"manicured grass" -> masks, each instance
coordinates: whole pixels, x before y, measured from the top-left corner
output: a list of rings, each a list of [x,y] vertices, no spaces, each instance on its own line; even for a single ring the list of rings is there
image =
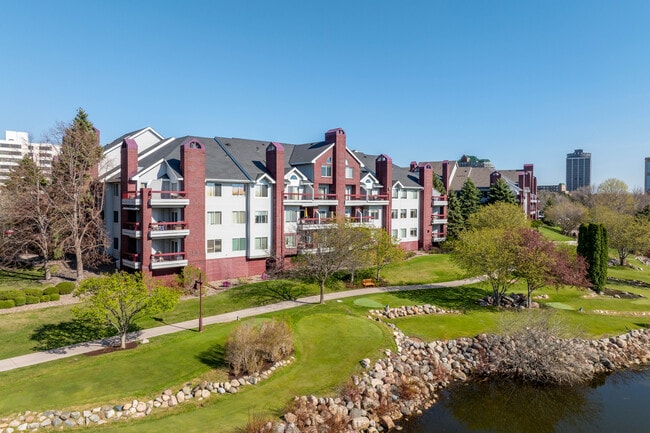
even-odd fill
[[[464,274],[462,270],[450,261],[450,256],[447,254],[430,254],[428,255],[414,257],[403,262],[390,265],[383,269],[381,273],[381,278],[387,281],[389,285],[409,285],[433,283],[438,282],[451,281],[463,278]]]
[[[565,235],[561,233],[561,231],[558,227],[554,227],[543,225],[536,229],[547,238],[553,241],[575,241],[576,239]]]
[[[0,396],[0,415],[27,409],[37,410],[122,402],[135,398],[151,398],[166,388],[178,388],[189,380],[209,375],[214,380],[225,380],[226,373],[221,356],[221,349],[228,333],[236,323],[208,326],[202,334],[191,331],[156,338],[150,343],[134,349],[93,357],[81,356],[0,374],[0,383],[10,383],[20,389],[20,399],[9,393]],[[378,358],[382,348],[393,348],[391,333],[386,327],[361,317],[352,303],[331,303],[324,305],[311,305],[276,314],[290,322],[294,328],[296,345],[296,361],[291,366],[281,370],[270,379],[235,396],[215,397],[204,402],[201,411],[192,411],[190,415],[178,414],[184,410],[167,411],[166,415],[177,415],[161,421],[154,419],[130,425],[135,431],[205,431],[205,422],[216,422],[220,427],[230,427],[244,423],[250,410],[272,413],[284,407],[293,396],[305,393],[330,394],[353,373],[359,370],[358,361],[365,357]],[[176,422],[181,427],[174,429]]]
[[[2,268],[0,271],[0,290],[9,290],[31,288],[37,288],[42,289],[48,286],[48,284],[42,284],[37,281],[41,280],[44,276],[44,272],[41,270],[19,269],[10,269]]]

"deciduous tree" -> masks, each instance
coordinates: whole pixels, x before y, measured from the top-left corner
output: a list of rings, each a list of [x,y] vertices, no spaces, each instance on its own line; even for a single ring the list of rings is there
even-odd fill
[[[71,251],[75,256],[77,282],[83,278],[84,262],[99,259],[106,244],[105,232],[101,216],[103,200],[103,184],[97,179],[97,171],[104,155],[92,124],[84,110],[80,108],[74,120],[68,124],[59,124],[53,133],[60,139],[61,145],[60,155],[53,163],[53,184],[58,214],[61,221],[64,235],[63,239],[67,250]]]
[[[55,205],[52,199],[50,185],[42,170],[34,161],[30,155],[26,155],[11,172],[1,191],[3,198],[3,212],[7,226],[12,231],[11,235],[4,238],[3,258],[15,260],[22,252],[35,252],[43,259],[44,279],[48,281],[51,277],[49,261],[57,239],[58,227],[55,221]]]
[[[74,308],[74,314],[78,317],[105,323],[115,328],[120,338],[121,348],[125,348],[127,332],[132,324],[140,317],[173,309],[179,298],[181,292],[160,284],[152,285],[153,283],[145,281],[141,273],[134,273],[120,272],[105,276],[89,278],[83,281],[77,289],[76,294],[81,300],[80,305]]]
[[[383,229],[375,229],[372,233],[372,239],[370,244],[370,257],[372,265],[376,270],[376,280],[380,281],[380,272],[385,266],[403,259],[404,255],[404,250],[401,249],[398,241],[391,236],[388,232]]]
[[[480,208],[480,210],[470,215],[465,225],[470,229],[494,228],[509,229],[516,229],[522,227],[529,227],[530,223],[527,219],[522,209],[519,205],[502,202],[498,202]]]
[[[624,266],[627,256],[633,252],[646,250],[650,244],[650,222],[644,218],[638,217],[625,213],[618,212],[608,207],[598,206],[592,210],[592,217],[595,222],[603,224],[607,231],[608,243],[610,248],[616,249],[618,256],[620,266]]]
[[[587,220],[588,214],[588,209],[582,204],[568,200],[562,200],[550,206],[545,209],[545,219],[558,226],[565,235],[570,236],[573,230],[577,229],[579,225]]]

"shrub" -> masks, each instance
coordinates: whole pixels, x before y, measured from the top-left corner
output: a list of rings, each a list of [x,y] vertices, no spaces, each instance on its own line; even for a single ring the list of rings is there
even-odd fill
[[[225,348],[226,352],[225,359],[230,365],[234,375],[259,373],[265,362],[275,362],[289,355],[293,350],[293,337],[291,328],[287,323],[273,320],[263,322],[255,327],[251,322],[247,322],[235,328],[228,338]]]
[[[43,292],[44,295],[48,295],[59,294],[59,288],[56,286],[51,286],[44,289]]]
[[[29,289],[24,289],[24,292],[26,296],[28,296],[39,297],[43,295],[43,290],[39,289],[27,288]]]
[[[27,306],[28,305],[32,304],[36,304],[40,302],[40,297],[27,295],[25,298]]]
[[[247,424],[241,427],[237,427],[234,431],[236,433],[270,433],[275,430],[273,430],[273,418],[267,416],[262,413],[254,413],[253,415],[249,414],[249,418]]]
[[[293,350],[293,335],[292,330],[288,323],[275,320],[262,322],[259,328],[259,345],[266,362],[276,362],[289,356]]]
[[[59,301],[60,299],[60,295],[58,293],[54,293],[49,295],[50,299],[50,301]]]
[[[3,309],[15,307],[15,301],[12,299],[8,299],[6,300],[0,300],[0,309]]]
[[[178,286],[182,289],[184,294],[197,294],[199,293],[194,293],[196,289],[195,286],[195,281],[200,280],[207,284],[207,279],[205,275],[200,268],[192,265],[187,265],[182,269],[181,274],[179,274],[177,278],[177,282]]]
[[[75,287],[75,283],[73,282],[60,282],[54,287],[58,288],[58,293],[62,295],[65,295],[70,294],[74,291]]]
[[[24,296],[21,296],[13,298],[14,303],[15,301],[15,306],[24,306],[26,303],[26,297]]]
[[[8,290],[4,291],[0,291],[0,300],[9,300],[14,299],[17,297],[24,297],[25,295],[24,291],[18,290]]]
[[[40,300],[40,302],[49,302],[51,300],[51,296],[49,295],[41,295]]]

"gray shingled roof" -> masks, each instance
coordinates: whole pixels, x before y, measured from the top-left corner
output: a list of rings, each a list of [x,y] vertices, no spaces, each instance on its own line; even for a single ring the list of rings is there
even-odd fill
[[[292,166],[309,163],[318,156],[325,151],[328,147],[333,145],[333,143],[319,142],[314,143],[310,143],[299,145],[294,145],[289,160],[289,164]],[[285,155],[287,151],[285,146]]]
[[[402,167],[392,164],[392,184],[394,184],[398,181],[405,187],[410,188],[417,187],[421,187],[419,183],[419,172],[411,172],[408,168]],[[365,166],[364,171],[369,172],[374,176],[377,177],[376,172],[376,160],[379,155],[371,155],[356,151],[352,151],[355,155]]]
[[[142,131],[148,127],[145,127],[125,134],[105,145],[103,148],[105,151],[117,145],[121,145],[123,140],[126,138],[135,134]]]

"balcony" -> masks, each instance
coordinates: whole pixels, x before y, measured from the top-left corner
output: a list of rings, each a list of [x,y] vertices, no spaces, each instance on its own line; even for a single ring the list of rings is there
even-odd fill
[[[122,226],[122,235],[127,236],[133,238],[142,238],[141,224],[138,222],[124,222]]]
[[[152,239],[157,238],[173,238],[184,237],[189,235],[189,231],[188,224],[183,221],[179,221],[175,222],[155,222],[149,224],[149,234]]]
[[[187,266],[188,262],[185,252],[171,252],[169,253],[157,253],[151,255],[151,262],[150,266],[152,270],[157,269],[173,268],[178,267],[182,267]]]
[[[304,205],[314,201],[314,193],[302,193],[290,192],[292,193],[285,192],[283,196],[283,201],[284,199],[285,204],[290,205],[292,204],[297,205]]]
[[[444,242],[446,239],[446,233],[435,233],[435,231],[432,235],[432,241],[435,242]]]
[[[186,195],[186,191],[167,191],[164,190],[160,191],[149,191],[149,203],[151,207],[178,207],[185,206],[189,205],[189,200]]]
[[[122,260],[122,265],[125,267],[131,268],[132,269],[137,270],[141,269],[141,264],[139,260],[139,255],[136,253],[123,253]]]
[[[433,196],[432,199],[432,206],[447,206],[448,204],[448,199],[446,195],[444,196]]]
[[[447,222],[447,215],[445,214],[433,214],[431,220],[431,224],[446,224]]]
[[[140,207],[142,204],[141,194],[138,192],[124,192],[122,195],[122,207]]]
[[[388,205],[389,195],[373,194],[368,194],[346,194],[345,199],[345,205],[350,206],[364,204],[384,205]]]
[[[299,228],[304,229],[312,230],[317,229],[321,229],[330,227],[334,227],[337,223],[337,218],[315,217],[317,218],[301,218],[298,222]]]

